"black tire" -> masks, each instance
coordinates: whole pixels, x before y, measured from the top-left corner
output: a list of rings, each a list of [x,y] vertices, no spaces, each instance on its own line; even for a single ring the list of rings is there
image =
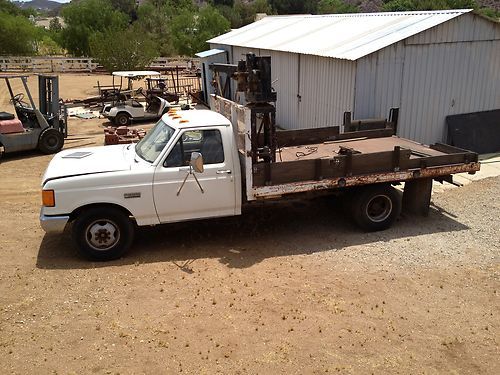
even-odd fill
[[[372,185],[356,191],[352,197],[351,210],[353,218],[357,225],[366,231],[379,231],[389,228],[399,216],[401,211],[401,196],[399,192],[391,186],[383,184],[384,185]]]
[[[81,253],[86,257],[92,260],[101,261],[113,260],[121,257],[130,247],[133,241],[135,228],[129,217],[123,212],[118,209],[110,207],[98,207],[84,211],[78,216],[73,224],[73,238]]]
[[[121,126],[126,126],[130,124],[130,117],[127,113],[123,112],[119,112],[115,117],[114,121],[116,125]]]
[[[43,131],[40,135],[38,143],[38,148],[42,153],[47,154],[53,154],[59,152],[62,148],[64,144],[64,136],[57,130],[53,128],[48,128]]]

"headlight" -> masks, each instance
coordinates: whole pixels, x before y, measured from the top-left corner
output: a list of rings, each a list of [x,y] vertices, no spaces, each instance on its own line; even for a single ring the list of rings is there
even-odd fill
[[[42,202],[43,206],[48,207],[54,207],[55,205],[55,197],[54,190],[42,190]]]

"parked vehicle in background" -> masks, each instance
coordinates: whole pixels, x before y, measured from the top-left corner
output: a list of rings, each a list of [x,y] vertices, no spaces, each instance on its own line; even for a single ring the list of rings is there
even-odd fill
[[[145,77],[155,77],[160,75],[160,72],[150,71],[121,71],[119,72],[113,72],[113,88],[114,86],[114,77],[120,77],[120,85],[118,91],[113,92],[113,101],[109,104],[105,104],[101,114],[119,126],[124,126],[129,124],[134,121],[138,121],[157,120],[173,106],[165,99],[154,94],[149,90],[145,90],[141,87],[134,90],[132,81],[141,79]],[[123,78],[127,78],[127,88],[123,90]]]
[[[37,109],[27,83],[29,75],[0,75],[0,79],[4,79],[15,110],[15,115],[8,112],[0,112],[0,154],[37,149],[44,153],[49,154],[55,153],[61,150],[64,144],[64,140],[67,136],[67,113],[65,104],[59,98],[58,76],[40,74],[38,78],[39,92],[39,104]],[[11,80],[21,80],[25,92],[14,93]]]

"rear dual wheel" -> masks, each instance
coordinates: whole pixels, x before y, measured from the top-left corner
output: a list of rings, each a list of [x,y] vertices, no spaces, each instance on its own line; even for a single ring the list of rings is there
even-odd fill
[[[399,192],[390,185],[381,184],[369,186],[352,193],[351,198],[351,212],[354,220],[359,227],[366,231],[377,231],[387,229],[393,224],[400,214],[401,210],[401,197]]]

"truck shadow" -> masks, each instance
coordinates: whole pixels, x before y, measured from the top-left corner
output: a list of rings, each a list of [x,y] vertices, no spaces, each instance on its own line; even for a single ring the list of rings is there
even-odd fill
[[[0,164],[8,162],[12,162],[20,160],[24,160],[28,159],[39,158],[46,156],[42,153],[36,149],[32,150],[15,152],[4,154],[0,156]]]
[[[247,268],[269,258],[293,255],[309,254],[327,251],[349,251],[348,247],[373,243],[381,243],[395,239],[409,238],[426,234],[466,230],[470,228],[459,222],[450,214],[433,205],[428,218],[416,217],[403,214],[393,227],[381,232],[365,233],[358,229],[331,199],[322,198],[309,201],[292,201],[249,207],[242,216],[162,225],[139,229],[132,248],[122,259],[109,262],[89,262],[80,256],[67,233],[61,236],[45,235],[40,245],[36,267],[46,269],[80,269],[126,265],[141,263],[172,262],[183,271],[190,272],[189,264],[197,259],[214,258],[231,268]]]

